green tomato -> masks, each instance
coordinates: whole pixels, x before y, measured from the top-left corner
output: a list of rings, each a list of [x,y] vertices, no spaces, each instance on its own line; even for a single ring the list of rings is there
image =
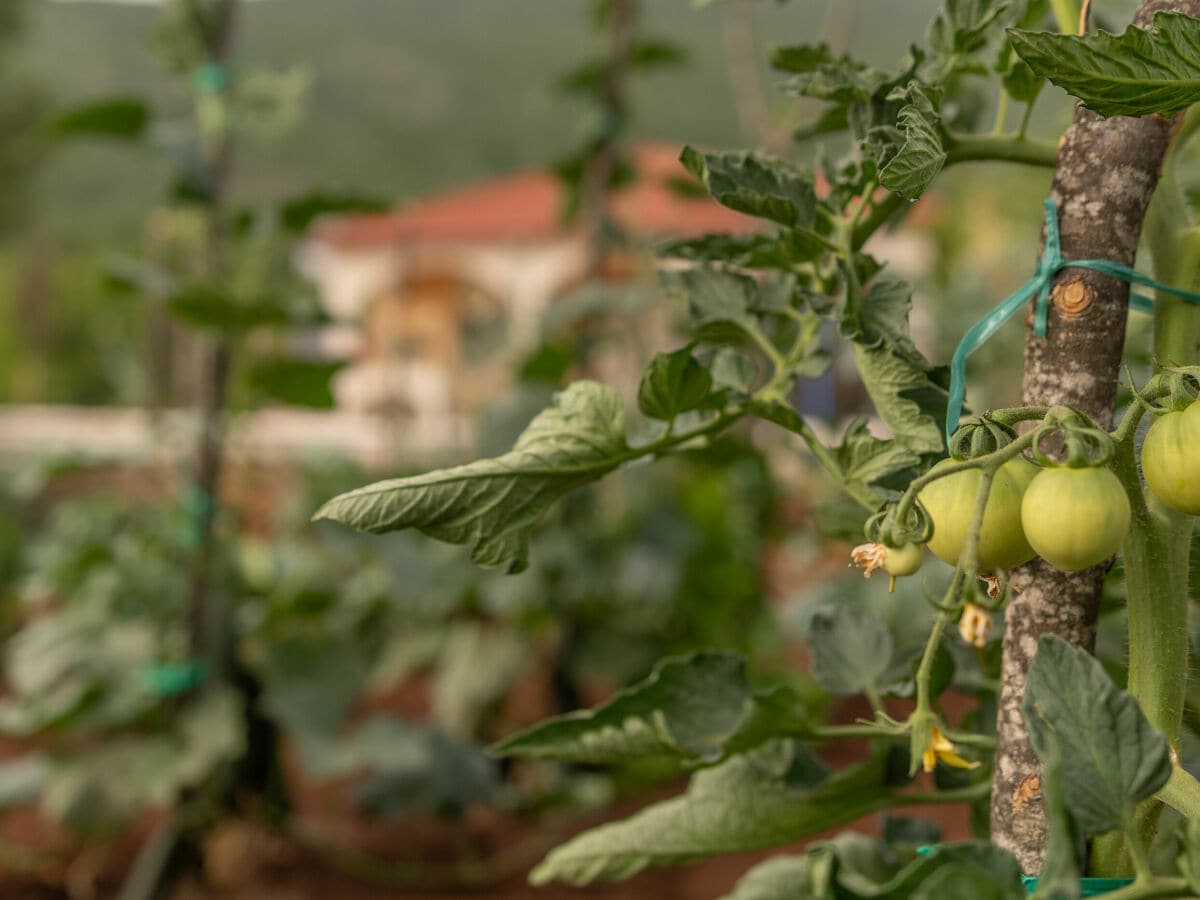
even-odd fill
[[[1183,411],[1169,412],[1157,418],[1148,431],[1141,451],[1142,469],[1147,484],[1153,493],[1169,507],[1193,516],[1200,515],[1200,402],[1194,402]]]
[[[1128,497],[1118,477],[1107,468],[1047,468],[1038,473],[1026,490],[1021,506],[1021,520],[1027,539],[1040,556],[1055,567],[1067,571],[1078,571],[1104,561],[1117,552],[1129,528],[1131,511]]]
[[[898,548],[887,547],[883,569],[892,577],[913,575],[920,569],[924,558],[924,547],[919,544],[910,543]]]
[[[1037,467],[1022,457],[1016,457],[1002,465],[993,479],[984,515],[978,546],[979,567],[982,572],[1011,568],[1032,559],[1035,554],[1021,527],[1021,501],[1025,487],[1037,472]],[[918,498],[932,520],[934,533],[928,543],[929,549],[942,560],[955,565],[961,556],[975,511],[982,475],[979,469],[969,469],[934,480],[919,492]],[[954,460],[945,460],[934,466],[933,472],[952,464]]]

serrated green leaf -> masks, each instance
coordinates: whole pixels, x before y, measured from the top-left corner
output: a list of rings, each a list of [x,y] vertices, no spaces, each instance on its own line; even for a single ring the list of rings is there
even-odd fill
[[[411,528],[448,543],[471,544],[471,560],[480,566],[497,566],[508,563],[510,573],[526,567],[529,533],[544,511],[561,496],[610,472],[630,456],[624,433],[624,410],[621,396],[612,388],[593,381],[579,381],[559,393],[554,404],[534,418],[508,454],[414,477],[383,481],[337,496],[319,508],[313,519],[331,519],[372,534]]]
[[[1044,762],[1053,753],[1051,742],[1055,741],[1070,764],[1063,769],[1067,806],[1085,831],[1096,834],[1124,827],[1137,803],[1154,794],[1169,778],[1171,766],[1167,741],[1148,722],[1134,698],[1114,685],[1098,660],[1053,634],[1043,635],[1029,673],[1023,707],[1035,751]]]
[[[149,111],[142,99],[127,97],[116,97],[84,104],[67,110],[54,123],[55,130],[61,135],[78,136],[93,136],[123,139],[137,139],[143,134],[149,118]]]
[[[814,615],[810,626],[809,637],[812,676],[824,687],[836,695],[850,695],[877,688],[879,679],[889,666],[893,651],[892,638],[885,624],[870,611],[862,607],[839,605],[819,611]]]
[[[903,144],[893,153],[878,161],[880,185],[909,200],[916,200],[933,181],[943,168],[947,157],[938,128],[940,117],[925,94],[916,92],[918,100],[901,108],[897,115],[896,126],[903,135]]]
[[[973,53],[986,45],[989,30],[1009,5],[1001,0],[945,0],[929,26],[926,40],[937,55],[944,58],[960,57]]]
[[[712,390],[712,379],[707,369],[692,356],[691,345],[677,351],[657,354],[643,375],[639,386],[638,399],[639,408],[643,414],[651,418],[671,422],[680,414],[697,409],[702,405]]]
[[[754,307],[761,287],[752,277],[710,268],[679,271],[664,271],[659,273],[660,281],[666,290],[684,297],[688,304],[689,320],[696,335],[704,340],[714,343],[758,342],[767,339],[751,311]]]
[[[872,348],[855,342],[853,346],[856,362],[865,386],[878,414],[900,444],[917,454],[941,454],[944,448],[943,430],[938,418],[945,419],[945,390],[930,378],[930,372],[904,352],[903,347],[884,345]]]
[[[685,168],[702,182],[717,201],[730,209],[770,220],[789,227],[807,228],[813,225],[817,204],[812,175],[796,169],[784,161],[762,157],[752,153],[702,153],[689,146],[682,151],[680,159]]]
[[[1045,83],[1045,79],[1033,71],[1028,64],[1017,58],[1003,77],[1002,81],[1005,89],[1014,100],[1028,104],[1032,104],[1036,99]]]
[[[558,880],[578,885],[627,878],[649,867],[678,865],[706,856],[775,846],[831,828],[895,803],[896,796],[885,786],[885,763],[882,755],[832,776],[816,786],[797,785],[788,775],[798,764],[798,755],[811,753],[794,741],[775,741],[694,775],[685,794],[647,807],[628,819],[589,829],[551,852],[532,872],[529,879],[536,885]]]
[[[710,765],[732,752],[741,752],[782,733],[794,734],[808,726],[801,700],[792,690],[754,691],[748,680],[744,658],[728,652],[705,651],[662,661],[645,681],[620,692],[596,710],[570,713],[542,722],[493,746],[496,755],[557,759],[562,761],[608,765],[652,758],[665,758],[688,765]]]
[[[823,900],[834,897],[850,900],[956,900],[979,897],[991,900],[1019,900],[1024,896],[1019,869],[1013,856],[983,841],[941,845],[901,867],[882,842],[847,831],[831,841],[813,845],[805,856],[777,856],[753,868],[723,900]]]
[[[733,891],[723,896],[720,900],[810,900],[814,895],[810,889],[812,881],[809,856],[777,855],[755,866],[737,882]]]
[[[871,434],[865,417],[859,417],[848,426],[839,445],[831,449],[847,483],[869,490],[877,482],[895,473],[919,464],[920,456],[896,440],[879,438]]]
[[[1080,99],[1085,106],[1103,116],[1170,115],[1200,100],[1200,20],[1184,14],[1157,12],[1148,31],[1131,26],[1118,36],[1103,31],[1082,36],[1011,29],[1007,32],[1015,50],[1033,71]]]

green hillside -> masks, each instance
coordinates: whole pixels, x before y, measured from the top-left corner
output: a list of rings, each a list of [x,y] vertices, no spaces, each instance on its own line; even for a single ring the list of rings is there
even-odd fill
[[[313,186],[356,190],[399,198],[553,159],[573,144],[582,126],[583,109],[551,91],[553,76],[593,53],[597,44],[586,28],[583,0],[271,0],[246,5],[238,53],[246,64],[307,65],[315,77],[307,121],[285,141],[241,147],[237,190],[242,199],[270,199]],[[34,5],[25,37],[24,62],[61,103],[117,92],[149,95],[161,109],[178,108],[180,99],[163,83],[147,41],[156,16],[154,8],[43,1]],[[721,12],[717,5],[696,9],[689,0],[647,0],[648,29],[689,47],[693,59],[687,69],[645,77],[635,92],[638,135],[718,145],[742,145],[723,56]],[[122,147],[76,146],[61,150],[43,171],[39,186],[42,222],[57,232],[84,238],[134,234],[141,211],[157,197],[166,168],[148,152],[140,159]],[[911,34],[936,0],[858,0],[852,42],[857,53],[887,62],[905,50],[893,36]],[[755,3],[756,24],[762,51],[772,44],[815,40],[804,28],[821,20],[826,3],[815,0]],[[763,69],[768,86],[776,79]]]

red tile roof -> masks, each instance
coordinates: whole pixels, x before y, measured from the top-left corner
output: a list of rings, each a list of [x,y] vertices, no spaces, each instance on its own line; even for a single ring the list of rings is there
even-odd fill
[[[513,174],[419,200],[385,213],[342,215],[323,219],[314,226],[314,238],[344,249],[362,249],[416,243],[484,243],[539,241],[559,236],[570,230],[562,224],[563,187],[557,177],[548,171],[538,170]],[[722,207],[706,196],[683,196],[667,183],[672,178],[689,177],[678,161],[679,146],[663,143],[639,143],[631,149],[631,158],[638,177],[633,184],[614,193],[613,212],[620,226],[634,234],[651,237],[696,235],[716,231],[744,233],[757,229],[757,221]]]

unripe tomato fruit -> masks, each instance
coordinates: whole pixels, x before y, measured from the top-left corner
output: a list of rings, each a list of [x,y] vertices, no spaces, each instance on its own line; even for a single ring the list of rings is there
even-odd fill
[[[993,479],[986,507],[978,545],[979,569],[984,572],[1010,568],[1032,559],[1035,554],[1021,527],[1021,502],[1025,487],[1037,473],[1037,467],[1022,457],[1016,457],[1002,465]],[[979,469],[968,469],[933,481],[920,491],[918,498],[933,522],[933,534],[928,543],[929,549],[942,560],[953,565],[959,561],[975,512],[982,473]],[[945,460],[935,465],[932,472],[952,464],[954,460]]]
[[[1141,450],[1142,469],[1147,484],[1155,495],[1169,507],[1193,516],[1200,515],[1200,402],[1194,402],[1184,410],[1169,412],[1157,418],[1148,431]]]
[[[887,547],[883,568],[890,576],[907,576],[916,573],[921,567],[924,557],[924,547],[919,544],[910,543],[898,548]]]
[[[1123,486],[1115,474],[1106,468],[1063,468],[1046,468],[1038,473],[1026,490],[1021,506],[1021,519],[1026,537],[1040,556],[1055,567],[1067,571],[1078,571],[1101,562],[1117,552],[1129,528],[1131,511],[1129,501]]]

